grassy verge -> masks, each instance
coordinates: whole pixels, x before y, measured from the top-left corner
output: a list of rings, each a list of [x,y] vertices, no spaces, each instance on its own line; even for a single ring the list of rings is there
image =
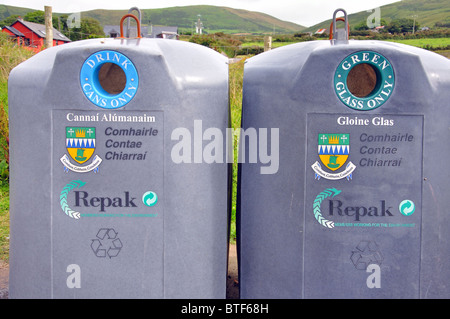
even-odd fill
[[[450,47],[450,38],[421,38],[417,39],[393,39],[383,40],[385,41],[401,43],[417,47],[431,50],[444,49]],[[249,47],[264,47],[264,41],[259,41],[246,42],[242,43],[242,48]],[[300,41],[294,41],[296,42],[290,41],[280,42],[272,41],[272,48],[275,48],[296,43]]]
[[[448,50],[450,47],[450,38],[421,38],[417,39],[405,39],[389,40],[387,41],[400,43],[417,47],[421,48],[435,51],[436,50]]]
[[[9,181],[8,183],[9,172],[8,168],[9,164],[9,143],[8,139],[9,133],[8,108],[8,100],[7,87],[8,77],[11,70],[20,63],[31,57],[35,53],[17,46],[15,42],[11,41],[6,34],[0,32],[0,260],[8,262],[9,258]]]
[[[254,42],[247,42],[242,44],[243,49],[244,48],[249,47],[264,47],[264,41],[258,41]],[[274,42],[273,40],[272,44],[272,48],[275,48],[288,45],[293,44],[300,42],[301,41],[297,41],[279,42]]]
[[[434,51],[437,53],[450,59],[450,50],[437,50],[439,51]]]
[[[242,96],[243,76],[244,63],[247,57],[243,57],[240,61],[230,64],[229,69],[230,100],[231,126],[233,129],[237,129],[241,127]],[[236,225],[235,221],[236,215],[236,205],[237,183],[238,153],[239,137],[240,135],[234,134],[233,139],[234,154],[233,169],[232,199],[231,215],[230,236],[231,241],[234,242],[236,237]]]
[[[0,185],[0,260],[3,261],[8,262],[9,258],[9,186],[7,182],[1,182]]]

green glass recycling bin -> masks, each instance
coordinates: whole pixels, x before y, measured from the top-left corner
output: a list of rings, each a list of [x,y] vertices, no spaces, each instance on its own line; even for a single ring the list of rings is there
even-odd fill
[[[450,298],[450,254],[450,215],[446,212],[450,204],[450,167],[447,162],[450,156],[450,104],[450,61],[434,52],[391,42],[341,39],[305,42],[278,48],[248,59],[244,69],[242,125],[241,150],[238,191],[238,237],[240,298],[366,298]],[[271,155],[272,163],[265,162],[260,154]],[[273,132],[269,136],[252,134],[264,130]]]

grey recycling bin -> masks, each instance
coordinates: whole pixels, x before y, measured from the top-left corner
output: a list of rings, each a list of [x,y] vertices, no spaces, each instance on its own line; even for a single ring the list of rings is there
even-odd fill
[[[238,236],[240,291],[241,298],[450,298],[450,215],[447,210],[450,205],[450,167],[447,162],[450,155],[450,104],[450,61],[437,54],[409,46],[389,42],[347,40],[345,28],[335,33],[341,38],[295,44],[267,52],[247,60],[244,71],[244,84],[238,198]]]
[[[214,151],[219,152],[220,147],[208,147],[210,140],[225,132],[229,121],[227,59],[217,52],[199,45],[173,40],[134,38],[108,38],[79,41],[45,50],[15,68],[9,76],[9,102],[11,153],[11,179],[10,298],[225,298],[228,242],[228,164],[209,154]]]

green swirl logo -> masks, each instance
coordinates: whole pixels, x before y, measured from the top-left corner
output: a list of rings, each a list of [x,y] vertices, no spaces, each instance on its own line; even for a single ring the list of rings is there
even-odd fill
[[[69,183],[65,186],[61,192],[60,197],[60,205],[63,212],[68,216],[75,219],[79,219],[81,215],[79,212],[72,210],[69,206],[67,202],[67,197],[70,191],[71,191],[76,188],[80,188],[84,186],[86,183],[81,181],[82,180],[74,180]]]
[[[334,228],[334,222],[330,220],[325,219],[322,215],[321,210],[321,203],[328,197],[332,196],[333,198],[342,192],[341,191],[334,188],[329,188],[323,191],[324,192],[319,193],[314,201],[313,208],[315,219],[323,226],[329,228]]]

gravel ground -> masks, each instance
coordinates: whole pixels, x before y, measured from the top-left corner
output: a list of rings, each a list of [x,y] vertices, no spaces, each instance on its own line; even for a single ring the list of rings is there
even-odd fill
[[[9,273],[9,268],[8,264],[2,261],[0,261],[0,299],[8,299],[8,291]]]

